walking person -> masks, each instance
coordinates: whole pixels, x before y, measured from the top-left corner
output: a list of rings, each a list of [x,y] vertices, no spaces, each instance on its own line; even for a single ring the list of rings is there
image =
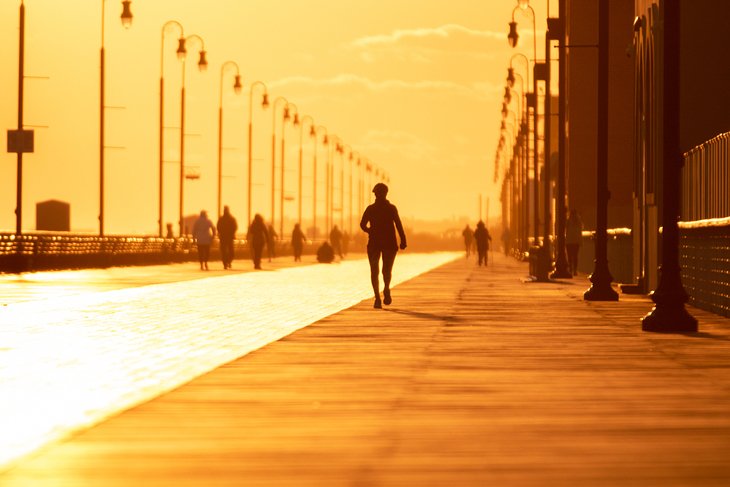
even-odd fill
[[[468,223],[462,233],[466,250],[466,258],[469,258],[473,242],[474,233],[470,228]]]
[[[279,237],[275,230],[273,225],[269,223],[267,231],[267,238],[266,242],[268,257],[270,263],[275,256],[276,258],[275,249],[276,244],[275,240]]]
[[[371,281],[375,297],[374,308],[382,308],[383,303],[387,305],[392,303],[390,288],[393,264],[399,247],[396,238],[396,229],[400,239],[400,249],[404,250],[407,246],[405,233],[396,206],[392,204],[386,199],[388,188],[384,183],[377,183],[372,190],[375,195],[375,202],[367,207],[363,214],[360,224],[361,229],[368,234],[367,251],[371,274]],[[379,265],[381,254],[383,263],[382,273],[384,284],[383,299],[381,303],[379,288]]]
[[[342,241],[343,233],[339,230],[337,225],[335,225],[330,233],[329,239],[333,249],[336,254],[342,259],[343,258]]]
[[[248,229],[247,236],[255,269],[261,269],[261,260],[263,251],[263,247],[267,244],[269,238],[267,228],[264,222],[263,218],[260,214],[256,214]]]
[[[195,222],[193,228],[193,238],[197,244],[200,267],[201,270],[208,270],[208,263],[210,252],[210,247],[216,234],[216,229],[212,222],[208,217],[206,210],[201,210],[199,217]]]
[[[298,222],[294,227],[292,234],[291,241],[294,257],[295,262],[301,261],[301,257],[303,249],[303,246],[306,241],[306,237],[301,228]]]
[[[476,242],[478,257],[478,265],[481,266],[483,262],[486,267],[488,264],[488,259],[487,255],[489,248],[489,243],[491,240],[490,234],[483,221],[479,221],[474,232],[474,238]]]
[[[568,262],[571,274],[575,276],[578,272],[578,256],[580,247],[582,240],[583,223],[577,210],[571,209],[566,224],[566,232],[565,243],[568,256]]]
[[[221,258],[224,268],[229,270],[232,266],[232,261],[234,257],[234,241],[236,232],[238,228],[236,219],[231,214],[228,206],[224,206],[224,210],[223,215],[219,218],[216,226],[218,233]]]

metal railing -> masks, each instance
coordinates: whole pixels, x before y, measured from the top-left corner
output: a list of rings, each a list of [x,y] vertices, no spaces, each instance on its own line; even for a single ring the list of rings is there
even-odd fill
[[[689,295],[689,303],[697,307],[721,315],[730,316],[730,218],[721,218],[687,222],[680,222],[680,263],[684,288]]]
[[[730,216],[730,198],[728,198],[730,186],[730,133],[724,133],[696,147],[684,154],[684,166],[682,170],[682,200],[681,215],[683,221],[695,221]]]

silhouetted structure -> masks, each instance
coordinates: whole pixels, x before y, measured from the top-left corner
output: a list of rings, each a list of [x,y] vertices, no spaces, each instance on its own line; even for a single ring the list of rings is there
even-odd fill
[[[489,243],[491,240],[491,236],[483,221],[479,221],[474,232],[474,239],[476,243],[478,258],[478,265],[488,265],[488,257]]]
[[[251,253],[255,269],[261,269],[261,261],[263,249],[269,240],[269,234],[265,223],[262,216],[260,214],[256,214],[247,232],[247,239],[251,249]]]
[[[372,190],[375,195],[375,202],[367,207],[363,214],[360,224],[361,229],[369,235],[367,250],[371,274],[371,281],[375,297],[374,308],[382,308],[382,303],[391,304],[390,284],[392,275],[392,268],[398,249],[395,233],[397,229],[400,240],[400,249],[405,249],[407,245],[405,233],[396,207],[387,200],[388,187],[383,183],[377,183]],[[382,254],[383,266],[382,272],[384,284],[383,299],[381,303],[379,288],[379,263]]]
[[[301,261],[301,257],[303,249],[303,246],[306,241],[306,237],[301,228],[298,222],[294,227],[292,234],[291,241],[293,252],[295,262],[296,261]]]
[[[70,231],[70,204],[57,200],[48,200],[36,204],[36,230],[49,231]]]
[[[208,263],[210,252],[210,247],[216,234],[216,229],[214,225],[207,215],[206,211],[202,210],[199,217],[194,224],[192,234],[197,244],[200,266],[201,270],[208,270]]]
[[[223,215],[219,218],[216,226],[219,238],[221,259],[225,269],[231,268],[234,255],[234,239],[238,227],[236,219],[231,214],[228,206],[224,206]]]

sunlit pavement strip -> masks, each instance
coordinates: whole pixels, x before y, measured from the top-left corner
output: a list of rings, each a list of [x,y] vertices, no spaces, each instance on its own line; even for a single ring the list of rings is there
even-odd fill
[[[0,322],[0,468],[47,443],[59,439],[187,382],[193,378],[371,296],[368,262],[362,259],[331,265],[317,265],[266,272],[250,273],[139,287],[33,302],[11,304],[1,309]],[[393,286],[457,258],[460,253],[399,254],[394,271]]]

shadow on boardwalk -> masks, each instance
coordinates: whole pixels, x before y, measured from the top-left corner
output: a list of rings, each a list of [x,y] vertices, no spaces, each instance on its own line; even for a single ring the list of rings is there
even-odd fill
[[[487,270],[461,258],[394,288],[391,312],[373,310],[371,300],[331,316],[199,378],[174,391],[120,415],[26,461],[0,479],[2,486],[29,485],[119,486],[172,485],[391,486],[586,485],[727,485],[730,481],[730,353],[728,320],[694,310],[703,332],[692,336],[642,334],[639,319],[652,305],[645,297],[623,297],[619,303],[586,303],[580,296],[589,283],[525,284],[523,265],[498,257]]]

